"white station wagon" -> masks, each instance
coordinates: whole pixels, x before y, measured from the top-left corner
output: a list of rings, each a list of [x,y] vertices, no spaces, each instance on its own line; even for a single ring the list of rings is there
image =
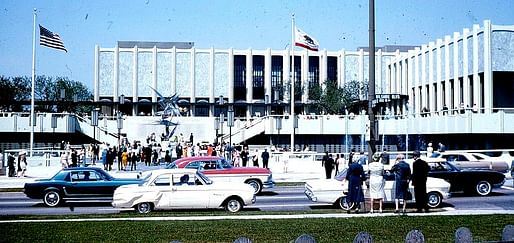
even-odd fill
[[[134,208],[140,213],[147,213],[155,209],[193,209],[224,208],[229,212],[235,213],[241,210],[243,206],[255,203],[254,188],[250,185],[243,183],[231,183],[213,182],[206,176],[194,169],[176,169],[172,170],[164,169],[151,171],[150,175],[146,177],[145,183],[141,185],[130,185],[118,187],[114,193],[112,205],[117,208]]]
[[[355,205],[348,205],[346,198],[348,191],[348,181],[344,180],[346,175],[346,169],[337,174],[336,179],[326,179],[310,180],[305,183],[305,194],[312,202],[327,203],[333,204],[343,209],[347,210]],[[432,208],[439,207],[443,199],[448,199],[450,196],[449,190],[451,185],[443,179],[428,177],[427,180],[428,206]],[[385,180],[384,191],[385,193],[384,202],[394,202],[395,195],[395,183],[393,174],[384,175]],[[365,197],[369,197],[369,193],[366,187],[363,185],[363,189]],[[414,194],[414,188],[410,182],[409,190],[413,196]]]

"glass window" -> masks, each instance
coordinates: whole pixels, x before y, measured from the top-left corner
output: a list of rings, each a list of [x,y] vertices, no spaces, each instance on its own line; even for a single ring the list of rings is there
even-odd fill
[[[264,99],[264,78],[265,74],[264,65],[264,56],[253,56],[253,99]]]
[[[327,79],[332,81],[336,81],[338,79],[337,64],[337,57],[327,57]],[[322,81],[324,81],[323,79]]]
[[[159,176],[154,180],[154,185],[157,186],[170,186],[170,175],[168,174],[164,174]]]
[[[309,66],[308,79],[309,87],[311,87],[319,85],[319,57],[317,56],[310,56],[309,59]]]
[[[200,165],[200,162],[198,161],[194,161],[185,166],[185,168],[192,169],[198,169]]]
[[[246,98],[246,56],[242,55],[235,55],[234,58],[234,99],[237,100],[245,100]]]
[[[272,56],[271,73],[271,83],[273,90],[283,86],[283,57],[281,56]],[[271,101],[280,100],[281,100],[280,95],[279,93],[275,94],[275,92],[272,92],[272,94]],[[275,95],[279,96],[280,97],[275,97]]]

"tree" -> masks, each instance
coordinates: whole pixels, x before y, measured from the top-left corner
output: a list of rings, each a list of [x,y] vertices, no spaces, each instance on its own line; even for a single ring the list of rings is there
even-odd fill
[[[70,80],[65,77],[59,77],[55,78],[44,76],[37,76],[35,82],[35,100],[37,104],[34,110],[44,112],[60,112],[64,111],[73,112],[88,112],[93,108],[74,102],[77,101],[88,101],[92,99],[92,92],[87,89],[82,83]],[[7,78],[2,76],[0,79],[0,108],[12,111],[26,111],[31,108],[26,104],[31,100],[31,85],[32,79],[26,76],[22,77]],[[64,96],[61,100],[61,90],[64,90]]]
[[[8,111],[23,111],[24,108],[21,102],[15,102],[17,101],[30,100],[31,84],[30,79],[19,77],[11,78],[0,76],[0,109]]]
[[[332,114],[340,114],[344,113],[344,108],[357,111],[366,104],[367,100],[361,99],[361,94],[367,95],[367,83],[364,82],[352,81],[346,83],[340,88],[336,81],[326,80],[324,89],[319,85],[312,85],[309,89],[309,98],[313,101],[312,105],[319,113]]]

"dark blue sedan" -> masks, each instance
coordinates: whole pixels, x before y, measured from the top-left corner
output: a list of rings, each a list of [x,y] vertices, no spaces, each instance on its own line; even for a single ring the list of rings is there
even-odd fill
[[[62,170],[57,173],[50,179],[39,179],[30,183],[25,183],[24,188],[24,192],[27,197],[34,199],[43,199],[44,204],[50,207],[56,206],[64,202],[90,201],[99,202],[108,202],[112,201],[112,197],[115,189],[121,185],[134,184],[142,184],[143,180],[139,179],[123,178],[115,178],[100,168],[92,167],[78,167],[74,168],[67,168]]]

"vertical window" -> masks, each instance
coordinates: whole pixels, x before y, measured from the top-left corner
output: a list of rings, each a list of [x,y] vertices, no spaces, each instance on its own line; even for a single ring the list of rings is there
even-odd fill
[[[278,88],[283,86],[283,57],[281,56],[272,56],[271,73],[271,80],[272,90],[276,90]],[[275,97],[275,92],[272,92],[272,97],[271,101],[277,100],[281,97]],[[281,95],[277,93],[278,95],[279,96]]]
[[[333,81],[337,81],[338,77],[337,68],[337,57],[327,57],[327,79]],[[321,80],[324,81],[326,80]]]
[[[317,56],[310,56],[309,59],[309,66],[308,79],[309,87],[311,87],[319,85],[319,57]]]
[[[234,58],[234,91],[233,89],[234,95],[234,99],[237,100],[245,100],[246,98],[246,56],[242,55],[235,55]]]
[[[264,75],[265,77],[264,68],[264,56],[253,56],[253,99],[264,99]]]
[[[301,56],[295,56],[294,61],[294,74],[293,74],[295,78],[295,90],[294,99],[297,100],[301,100],[301,90],[302,86],[301,85]]]

